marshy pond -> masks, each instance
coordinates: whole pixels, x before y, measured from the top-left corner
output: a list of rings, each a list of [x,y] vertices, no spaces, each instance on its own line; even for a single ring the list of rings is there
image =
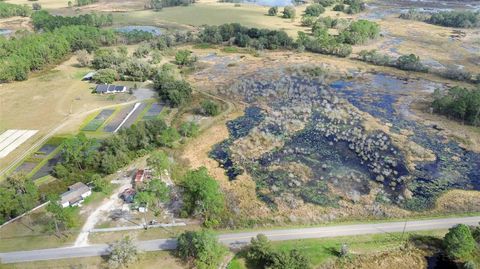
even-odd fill
[[[439,135],[434,129],[414,120],[409,109],[413,91],[431,91],[444,85],[421,79],[404,79],[384,74],[363,73],[349,80],[327,81],[322,75],[313,77],[296,70],[272,68],[241,77],[236,84],[226,89],[224,94],[237,96],[252,105],[245,110],[245,115],[228,123],[230,137],[213,148],[210,156],[217,160],[231,180],[246,172],[256,181],[257,195],[270,206],[275,207],[275,199],[301,199],[305,202],[336,207],[340,199],[357,200],[375,190],[375,201],[396,204],[409,209],[422,210],[431,207],[439,194],[449,189],[480,190],[480,154],[463,149],[455,142]]]

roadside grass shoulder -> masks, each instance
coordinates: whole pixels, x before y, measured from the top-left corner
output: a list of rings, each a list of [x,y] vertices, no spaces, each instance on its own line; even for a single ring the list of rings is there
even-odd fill
[[[274,249],[287,252],[294,249],[298,250],[310,260],[311,265],[315,268],[328,261],[338,259],[340,249],[342,244],[346,244],[351,256],[376,253],[401,249],[410,241],[409,237],[416,237],[440,239],[448,231],[444,230],[434,230],[436,231],[412,232],[408,232],[402,235],[402,233],[390,233],[370,235],[337,237],[333,238],[317,239],[309,239],[295,240],[276,242],[271,242]],[[247,266],[245,255],[245,251],[239,251],[229,265],[228,269],[254,269],[250,266]]]
[[[60,260],[42,261],[23,263],[0,265],[0,269],[29,269],[46,268],[65,269],[78,268],[101,269],[108,268],[106,260],[106,257],[85,257],[83,258],[61,259]],[[136,263],[128,266],[128,268],[133,269],[158,268],[167,269],[184,269],[188,268],[185,264],[176,258],[171,252],[165,251],[157,251],[153,252],[140,253],[139,257],[139,261]]]

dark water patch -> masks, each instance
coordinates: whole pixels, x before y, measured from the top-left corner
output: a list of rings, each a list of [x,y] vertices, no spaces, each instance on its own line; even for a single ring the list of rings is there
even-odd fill
[[[480,186],[480,154],[462,149],[456,142],[432,133],[429,127],[402,116],[395,108],[401,94],[417,90],[419,85],[422,81],[411,82],[384,75],[380,76],[375,75],[373,79],[364,83],[359,83],[352,86],[336,82],[334,89],[356,107],[374,116],[384,122],[392,123],[395,128],[412,130],[413,134],[410,139],[421,146],[432,151],[438,160],[431,162],[418,163],[408,188],[412,191],[414,199],[419,199],[414,203],[416,208],[423,203],[424,206],[433,205],[435,197],[446,190],[454,188],[479,190]],[[337,85],[345,85],[343,88]]]
[[[116,129],[122,122],[127,116],[132,109],[133,107],[133,105],[131,105],[124,108],[116,114],[115,115],[113,119],[111,119],[109,123],[104,127],[104,131],[107,132],[112,132],[116,130]]]
[[[27,174],[31,172],[38,164],[37,162],[33,162],[25,161],[19,166],[14,170],[16,171],[14,172],[21,173]]]
[[[257,107],[250,107],[245,110],[245,115],[234,120],[227,122],[227,127],[229,131],[229,139],[226,140],[214,146],[214,148],[209,154],[210,157],[218,161],[221,167],[223,167],[226,171],[226,173],[230,180],[234,180],[237,176],[243,174],[244,170],[237,164],[231,159],[231,152],[230,147],[234,141],[240,138],[245,136],[256,126],[265,118],[261,109]]]
[[[455,269],[459,268],[456,263],[452,261],[442,253],[435,253],[434,255],[426,257],[427,261],[427,269]]]
[[[145,114],[143,117],[143,119],[151,119],[155,118],[160,114],[163,109],[164,105],[159,103],[153,103],[151,107],[149,109]]]
[[[49,175],[51,175],[53,171],[55,166],[61,161],[61,152],[60,152],[57,154],[49,160],[48,160],[46,164],[39,169],[32,177],[33,180],[35,180],[43,177]]]
[[[54,151],[58,146],[59,145],[45,144],[34,154],[34,157],[39,158],[44,158],[46,157]]]

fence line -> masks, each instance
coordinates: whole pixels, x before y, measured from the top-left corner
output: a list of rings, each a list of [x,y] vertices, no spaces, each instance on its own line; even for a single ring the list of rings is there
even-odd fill
[[[51,201],[48,201],[44,203],[39,205],[32,209],[12,219],[0,225],[0,229],[9,224],[15,221],[32,212],[48,204]]]

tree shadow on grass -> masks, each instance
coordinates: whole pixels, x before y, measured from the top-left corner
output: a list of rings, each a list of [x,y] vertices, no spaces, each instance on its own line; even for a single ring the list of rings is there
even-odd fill
[[[411,235],[409,238],[409,243],[413,244],[416,247],[422,249],[429,249],[442,250],[443,248],[443,240],[440,238],[432,236],[424,235]]]

